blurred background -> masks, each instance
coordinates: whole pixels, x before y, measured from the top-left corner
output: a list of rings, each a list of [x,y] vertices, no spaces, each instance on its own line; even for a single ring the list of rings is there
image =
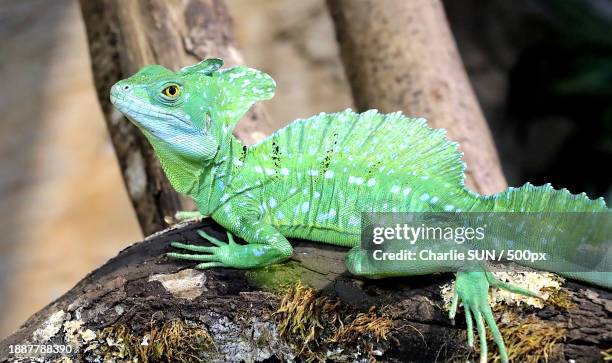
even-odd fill
[[[6,336],[29,316],[72,287],[78,280],[129,244],[143,237],[126,193],[95,93],[84,27],[76,0],[0,0],[0,78],[4,81],[0,102],[0,338]],[[553,186],[612,200],[612,102],[612,2],[605,0],[475,0],[447,1],[445,8],[462,57],[494,137],[509,185],[552,182]],[[278,82],[277,96],[265,106],[278,128],[294,119],[325,111],[336,111],[352,106],[350,91],[339,57],[333,27],[324,0],[225,0],[234,18],[234,30],[248,65],[267,70]]]

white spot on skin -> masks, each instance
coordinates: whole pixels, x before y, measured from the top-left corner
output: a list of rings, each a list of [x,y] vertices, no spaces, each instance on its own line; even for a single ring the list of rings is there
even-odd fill
[[[320,193],[317,191],[315,191],[313,195],[314,198],[317,199],[320,197]]]
[[[432,197],[430,201],[432,202],[430,203],[436,203],[439,199],[440,198],[433,196],[435,197]]]
[[[303,213],[308,212],[308,211],[310,207],[309,202],[305,202],[303,203],[301,209]]]
[[[371,187],[375,185],[376,184],[376,180],[372,178],[368,180],[367,185],[369,187]]]
[[[422,201],[426,201],[429,200],[430,197],[428,193],[424,193],[424,195],[423,193],[419,199]]]
[[[284,219],[285,216],[283,212],[279,210],[280,211],[277,211],[276,215],[277,219],[281,220]]]
[[[317,170],[309,170],[308,173],[309,176],[317,176],[319,175],[319,171]]]
[[[292,188],[289,190],[289,194],[292,195],[294,195],[297,191],[297,189],[296,188]]]
[[[444,207],[444,211],[450,212],[451,211],[455,208],[454,207],[453,205],[445,205]]]
[[[396,185],[394,185],[390,190],[390,192],[395,194],[399,192],[400,190],[400,186]]]
[[[325,179],[330,179],[334,177],[334,172],[330,170],[327,170],[324,175]]]
[[[276,200],[274,198],[270,198],[268,202],[269,207],[271,208],[275,208],[277,204]]]
[[[265,174],[268,175],[274,175],[275,173],[276,172],[272,169],[266,168],[265,170]]]
[[[409,187],[408,187],[404,189],[402,193],[404,195],[402,196],[407,196],[411,191],[412,189]]]
[[[265,252],[266,251],[262,248],[258,248],[254,250],[253,253],[256,256],[262,256]]]
[[[336,211],[333,209],[328,212],[329,213],[324,213],[318,216],[318,220],[321,221],[326,221],[324,220],[330,219],[336,216]]]
[[[359,223],[360,222],[359,218],[355,217],[356,216],[351,216],[348,220],[348,224],[352,226],[357,226]]]
[[[255,171],[259,173],[263,173],[263,168],[259,166],[255,166],[254,169]]]
[[[354,184],[359,185],[363,184],[364,180],[364,178],[360,177],[349,176],[348,183],[350,184]]]
[[[288,175],[289,175],[289,170],[286,168],[281,168],[280,170],[280,174],[285,176]]]

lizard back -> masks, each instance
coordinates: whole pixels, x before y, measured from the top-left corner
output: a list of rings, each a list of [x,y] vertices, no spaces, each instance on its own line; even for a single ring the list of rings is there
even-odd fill
[[[472,205],[478,196],[464,189],[464,165],[457,144],[448,140],[444,129],[430,129],[423,118],[408,118],[399,112],[385,115],[373,110],[359,114],[348,109],[342,112],[329,114],[323,113],[310,118],[297,120],[252,147],[245,160],[245,169],[239,173],[233,184],[239,186],[262,180],[260,207],[271,224],[282,227],[289,236],[304,238],[316,238],[316,231],[326,231],[328,237],[333,231],[358,236],[360,224],[360,213],[369,211],[386,212],[462,210],[455,202],[460,198],[466,198],[466,205]]]

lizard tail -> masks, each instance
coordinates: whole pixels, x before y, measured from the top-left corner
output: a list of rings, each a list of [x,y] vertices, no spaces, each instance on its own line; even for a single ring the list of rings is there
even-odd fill
[[[599,198],[594,200],[589,199],[585,193],[576,195],[572,194],[566,189],[555,190],[549,183],[538,187],[526,182],[526,184],[518,188],[511,187],[500,193],[488,196],[483,196],[484,200],[492,200],[494,211],[533,212],[610,212],[603,198]]]
[[[495,212],[525,212],[522,223],[518,224],[521,237],[511,248],[547,253],[548,260],[531,261],[521,264],[536,268],[555,272],[566,277],[580,280],[612,289],[612,210],[607,207],[603,197],[592,201],[585,194],[573,195],[567,189],[555,190],[550,184],[535,186],[528,183],[519,188],[509,188],[502,193],[482,197],[484,202]]]

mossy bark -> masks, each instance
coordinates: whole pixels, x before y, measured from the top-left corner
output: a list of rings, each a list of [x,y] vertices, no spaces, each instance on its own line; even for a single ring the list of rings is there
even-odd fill
[[[421,276],[368,281],[354,278],[344,270],[344,249],[294,240],[295,256],[290,262],[258,271],[219,269],[203,271],[192,270],[192,263],[169,260],[163,254],[170,251],[169,241],[201,241],[195,232],[200,228],[222,240],[225,231],[219,226],[206,220],[177,227],[152,236],[125,249],[119,255],[88,275],[71,290],[27,320],[20,329],[0,343],[0,361],[15,361],[17,356],[10,353],[10,346],[20,344],[73,344],[74,349],[68,356],[74,361],[94,361],[111,357],[116,361],[135,355],[154,357],[197,357],[205,361],[264,361],[268,359],[288,360],[326,357],[333,361],[364,361],[370,358],[383,362],[418,361],[447,361],[466,357],[465,326],[461,314],[454,326],[444,310],[439,286],[452,279],[453,275]],[[574,309],[548,306],[543,309],[507,307],[497,313],[498,318],[511,313],[517,324],[527,320],[557,326],[564,331],[565,339],[554,345],[549,362],[573,360],[583,362],[600,361],[604,350],[612,344],[612,292],[569,282],[565,288],[573,293]],[[286,294],[298,280],[315,288],[315,292]],[[48,362],[61,355],[47,355]],[[306,342],[311,330],[315,334]]]

